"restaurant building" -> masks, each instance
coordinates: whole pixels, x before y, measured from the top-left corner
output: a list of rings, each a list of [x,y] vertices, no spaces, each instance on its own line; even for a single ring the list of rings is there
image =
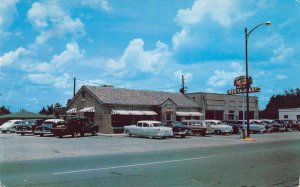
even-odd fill
[[[100,133],[122,133],[124,129],[122,128],[127,125],[134,124],[140,120],[157,120],[161,121],[172,120],[176,120],[180,121],[184,119],[204,119],[204,115],[202,112],[202,107],[194,101],[186,96],[179,93],[164,92],[154,91],[136,90],[120,88],[115,88],[111,86],[82,86],[75,95],[68,103],[66,112],[67,120],[73,117],[87,117],[90,121],[99,126]]]

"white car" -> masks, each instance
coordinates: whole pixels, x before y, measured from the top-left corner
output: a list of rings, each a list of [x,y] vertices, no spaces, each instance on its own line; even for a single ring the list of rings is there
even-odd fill
[[[16,130],[16,126],[23,120],[10,120],[4,123],[0,126],[0,129],[2,133],[11,132],[15,132]]]
[[[168,127],[164,127],[160,121],[145,120],[143,121],[138,121],[136,125],[124,126],[124,131],[129,137],[133,135],[147,137],[151,138],[160,137],[162,138],[174,136],[172,128]]]
[[[223,123],[222,121],[218,120],[205,120],[206,125],[210,127],[215,134],[225,134],[232,133],[233,131],[232,127]]]
[[[251,133],[262,133],[266,132],[266,130],[265,125],[262,125],[253,121],[249,120],[249,128]],[[241,124],[242,128],[247,129],[247,121],[244,121],[244,124],[242,120],[241,120],[237,122],[240,124]]]

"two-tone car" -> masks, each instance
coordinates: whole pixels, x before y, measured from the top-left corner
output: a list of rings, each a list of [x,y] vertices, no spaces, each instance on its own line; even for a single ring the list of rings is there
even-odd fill
[[[171,120],[169,121],[164,121],[163,123],[165,127],[169,127],[172,128],[174,136],[174,137],[177,136],[182,137],[180,138],[185,138],[186,136],[191,134],[191,132],[190,128],[189,128],[181,123],[182,122],[177,121],[173,121]]]
[[[124,126],[124,133],[126,133],[130,138],[133,134],[134,136],[149,137],[150,139],[154,138],[159,137],[163,138],[170,137],[174,136],[172,128],[163,126],[163,125],[160,121],[148,120],[144,120],[142,121],[138,121],[136,125],[134,125]]]
[[[34,135],[44,136],[45,135],[53,135],[52,130],[52,128],[56,127],[57,125],[61,125],[65,124],[65,121],[61,119],[48,119],[44,121],[40,126],[36,127],[34,131]]]
[[[225,125],[222,121],[218,120],[205,120],[206,125],[210,127],[215,134],[228,134],[233,132],[233,128],[231,126],[227,125]]]
[[[27,134],[31,134],[35,132],[34,131],[36,127],[41,125],[44,120],[42,119],[27,119],[29,120],[24,120],[19,123],[16,127],[16,133],[19,134],[23,135]]]
[[[0,129],[2,133],[8,133],[6,132],[14,133],[16,130],[16,126],[23,120],[10,120],[4,123],[0,126]]]
[[[206,136],[204,135],[209,134],[211,133],[211,129],[206,126],[208,125],[206,125],[204,120],[182,120],[181,122],[184,126],[188,127],[191,131],[192,132],[191,135],[202,136]]]

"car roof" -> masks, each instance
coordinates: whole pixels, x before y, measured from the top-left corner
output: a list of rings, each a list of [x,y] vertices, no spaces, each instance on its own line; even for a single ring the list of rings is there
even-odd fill
[[[204,121],[213,122],[217,122],[215,123],[219,122],[223,122],[220,120],[206,120]]]
[[[143,120],[141,121],[136,122],[138,123],[162,123],[160,121],[150,120]]]
[[[54,122],[55,123],[60,122],[64,122],[64,120],[60,119],[48,119],[43,122]]]

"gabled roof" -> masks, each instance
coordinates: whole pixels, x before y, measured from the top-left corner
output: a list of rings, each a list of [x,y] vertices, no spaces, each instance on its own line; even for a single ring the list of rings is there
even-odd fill
[[[201,107],[197,103],[185,96],[179,93],[164,92],[154,91],[136,90],[120,88],[108,87],[86,86],[82,86],[85,88],[91,93],[100,101],[105,104],[109,104],[130,105],[146,105],[159,106],[165,102],[168,99],[172,100],[177,106],[182,107]]]

